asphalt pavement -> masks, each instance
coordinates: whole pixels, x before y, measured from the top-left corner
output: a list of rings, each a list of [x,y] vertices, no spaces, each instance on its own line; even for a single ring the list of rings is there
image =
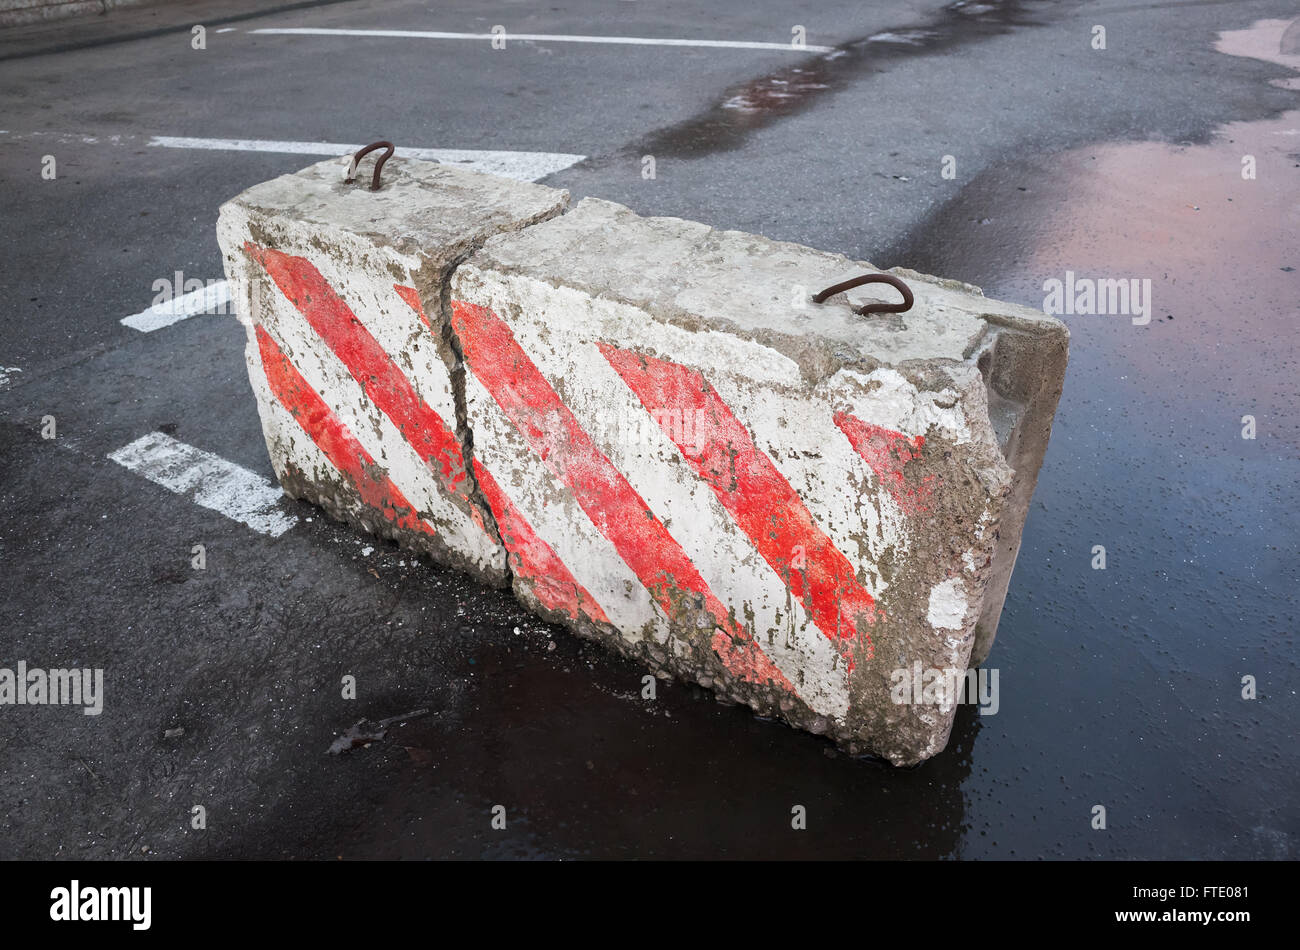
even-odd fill
[[[365,857],[1296,858],[1300,825],[1296,639],[1300,629],[1300,144],[1300,50],[1294,1],[1060,2],[686,2],[347,2],[267,5],[204,0],[0,31],[0,280],[6,304],[0,350],[0,666],[104,668],[103,714],[66,707],[0,707],[0,858]],[[223,278],[214,231],[218,205],[249,186],[317,161],[325,145],[386,139],[411,148],[551,156],[542,182],[632,206],[978,283],[990,296],[1043,307],[1045,280],[1075,274],[1152,280],[1152,319],[1074,314],[1067,382],[990,664],[1001,676],[997,715],[961,708],[948,750],[913,770],[855,757],[686,685],[661,683],[655,701],[641,699],[641,670],[528,615],[508,596],[338,525],[303,503],[281,503],[295,525],[275,538],[151,482],[108,455],[155,430],[273,481],[245,368],[242,330],[230,313],[203,313],[146,332],[120,322],[151,307],[158,280]],[[383,738],[339,756],[326,751],[351,725],[397,718]],[[466,34],[458,37],[258,31],[296,29]],[[792,806],[806,806],[807,831],[791,830]]]

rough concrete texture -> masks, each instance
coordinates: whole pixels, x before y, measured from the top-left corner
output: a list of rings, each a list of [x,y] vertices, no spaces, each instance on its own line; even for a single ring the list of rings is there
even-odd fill
[[[813,305],[812,293],[873,267],[832,254],[672,218],[643,218],[616,204],[587,198],[565,215],[566,193],[417,162],[389,162],[380,193],[344,183],[338,163],[328,162],[253,188],[222,208],[218,234],[248,336],[248,365],[273,463],[285,489],[332,514],[512,589],[531,610],[642,660],[660,676],[677,676],[858,751],[914,765],[944,748],[956,708],[953,693],[934,690],[934,675],[959,676],[990,648],[1064,373],[1068,335],[1064,325],[1035,311],[986,300],[975,287],[901,270],[917,301],[907,314],[861,317],[851,307],[896,293],[877,284]],[[930,689],[912,698],[898,692],[905,680]]]
[[[989,653],[1064,374],[1068,333],[1062,322],[1018,306],[989,301],[974,287],[901,270],[917,301],[906,315],[857,316],[851,306],[896,293],[883,285],[864,287],[815,306],[808,298],[821,288],[874,268],[865,262],[672,218],[642,218],[616,204],[587,198],[565,216],[485,242],[452,276],[450,320],[466,365],[466,401],[480,479],[502,525],[517,596],[540,613],[640,658],[659,673],[685,678],[855,750],[913,765],[944,748],[956,706],[943,689],[900,703],[901,671],[964,671]]]
[[[446,279],[457,262],[490,235],[527,225],[563,210],[566,192],[412,160],[392,159],[384,166],[380,190],[370,191],[370,161],[363,161],[355,183],[345,183],[344,156],[253,187],[221,207],[217,233],[236,308],[247,331],[246,360],[273,466],[286,492],[320,506],[331,515],[466,570],[489,584],[506,584],[504,555],[491,514],[473,486],[462,407],[458,403],[458,361],[437,314]]]
[[[148,5],[160,0],[0,0],[0,27],[9,27],[82,16],[101,15],[117,8]]]

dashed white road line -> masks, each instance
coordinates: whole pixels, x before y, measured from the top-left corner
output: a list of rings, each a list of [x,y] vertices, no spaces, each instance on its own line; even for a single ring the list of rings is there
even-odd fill
[[[440,149],[397,146],[395,152],[397,156],[436,161],[481,172],[524,181],[535,181],[586,159],[585,155],[566,153],[490,150]],[[297,141],[161,136],[152,136],[148,144],[157,147],[189,149],[247,151],[328,156],[339,156],[359,150],[363,144]]]
[[[143,332],[151,332],[195,315],[223,307],[231,300],[227,280],[219,280],[211,283],[203,288],[183,294],[168,301],[156,304],[145,310],[121,319],[119,323]]]
[[[585,159],[585,154],[495,150],[437,149],[410,147],[397,147],[395,155],[433,161],[527,182],[536,181]],[[243,151],[330,156],[341,156],[360,150],[361,144],[301,141],[164,136],[151,136],[147,144],[154,147],[185,149]],[[228,284],[223,279],[121,319],[119,323],[143,332],[152,332],[192,316],[223,307],[230,301]],[[75,136],[78,140],[97,145],[102,140],[95,136]],[[54,135],[58,133],[28,133],[32,135]]]
[[[179,441],[161,432],[152,432],[109,454],[108,458],[151,481],[206,508],[212,510],[270,537],[277,538],[296,525],[299,519],[278,507],[283,494],[280,488],[252,472],[222,458]]]
[[[516,34],[507,32],[501,35],[507,42],[514,41],[597,44],[775,50],[798,53],[826,53],[834,51],[834,47],[810,45],[796,46],[789,42],[770,42],[613,36],[545,34]],[[430,31],[384,30],[321,28],[262,28],[248,31],[253,34],[344,36],[491,41],[498,38],[498,34]]]
[[[398,156],[435,161],[522,181],[534,181],[567,168],[587,157],[581,154],[531,151],[424,148],[398,146],[395,151]],[[156,135],[147,137],[147,146],[182,149],[244,151],[313,155],[331,157],[354,153],[362,144],[234,138],[189,137]],[[142,136],[120,134],[97,136],[48,131],[24,132],[0,130],[6,141],[39,139],[90,144],[130,145],[142,140]]]

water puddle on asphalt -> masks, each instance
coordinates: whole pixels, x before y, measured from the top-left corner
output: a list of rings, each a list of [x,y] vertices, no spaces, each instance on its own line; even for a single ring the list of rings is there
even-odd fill
[[[1266,415],[1292,448],[1300,448],[1300,422],[1294,415],[1300,391],[1300,109],[1265,120],[1223,125],[1208,144],[1179,146],[1155,142],[1091,146],[989,169],[888,258],[890,262],[983,284],[987,292],[1038,307],[1052,305],[1048,280],[1081,289],[1085,282],[1126,281],[1138,295],[1149,286],[1150,296],[1117,315],[1086,311],[1062,314],[1072,331],[1071,369],[1074,376],[1086,366],[1110,376],[1118,360],[1133,380],[1155,397],[1212,393],[1226,407],[1241,407],[1235,418],[1226,412],[1222,426],[1238,425],[1241,414]],[[1216,47],[1224,53],[1268,60],[1295,71],[1273,81],[1279,87],[1300,89],[1300,21],[1268,20],[1249,29],[1224,33]]]
[[[1147,817],[1104,845],[1111,856],[1285,857],[1294,854],[1297,808],[1293,800],[1295,715],[1289,699],[1300,572],[1300,174],[1300,109],[1266,119],[1222,125],[1205,144],[1127,143],[1097,145],[1010,162],[987,170],[881,261],[975,282],[991,296],[1038,308],[1072,298],[1070,366],[993,657],[1017,683],[1018,709],[1053,709],[1053,715],[999,720],[1009,730],[1003,742],[981,744],[978,764],[992,775],[1012,774],[1028,754],[1047,749],[1075,806],[1094,800]],[[1219,52],[1277,63],[1274,86],[1300,88],[1300,27],[1272,19],[1220,35]],[[967,821],[997,829],[1001,844],[1040,849],[1042,842],[1006,823],[1003,809],[979,783],[967,785]],[[1265,706],[1240,696],[1243,675],[1270,681],[1278,701]],[[1011,801],[1031,811],[1048,788],[1019,788]],[[1107,570],[1088,570],[1088,552],[1100,543],[1112,557]],[[1119,307],[1100,308],[1102,281],[1115,288]],[[1124,306],[1120,286],[1140,292],[1141,306]],[[984,853],[981,842],[966,837],[962,853]],[[1062,831],[1062,853],[1074,853],[1079,843]]]
[[[719,705],[707,689],[663,682],[653,703],[641,698],[641,669],[563,634],[554,652],[484,643],[473,647],[473,667],[452,707],[393,726],[383,740],[348,753],[340,767],[367,768],[361,817],[334,828],[327,843],[293,843],[299,856],[397,859],[436,856],[504,858],[765,858],[942,857],[952,853],[963,830],[961,784],[971,772],[971,751],[981,722],[970,706],[960,708],[948,750],[924,769],[897,770],[874,761],[854,761],[822,740],[758,718],[742,707]],[[814,807],[819,821],[806,832],[790,833],[791,804]],[[496,813],[509,833],[493,828]]]
[[[679,124],[654,132],[629,150],[638,154],[670,155],[691,158],[738,148],[750,133],[811,105],[816,97],[841,89],[865,73],[884,71],[896,60],[937,53],[1036,23],[1021,0],[959,0],[944,7],[933,21],[913,26],[891,28],[842,44],[828,53],[727,89],[712,108]]]

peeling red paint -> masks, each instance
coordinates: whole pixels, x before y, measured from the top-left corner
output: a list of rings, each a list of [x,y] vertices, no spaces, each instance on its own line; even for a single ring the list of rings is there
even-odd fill
[[[530,581],[532,592],[546,609],[563,612],[574,620],[583,615],[594,621],[609,624],[609,619],[594,597],[579,583],[553,549],[540,536],[487,469],[477,459],[472,462],[475,477],[494,515],[502,541],[513,560],[513,573]]]
[[[854,568],[818,524],[801,498],[700,372],[675,363],[600,343],[598,348],[649,412],[668,406],[678,413],[691,413],[696,420],[689,434],[656,412],[661,427],[771,567],[804,606],[816,627],[829,639],[864,642],[868,659],[874,650],[866,627],[876,620],[875,599],[858,581]],[[846,655],[851,671],[854,657]]]
[[[834,414],[834,422],[845,434],[855,450],[864,459],[905,513],[912,516],[929,510],[925,502],[929,501],[938,480],[936,475],[925,476],[918,484],[909,484],[903,472],[909,463],[921,458],[921,450],[925,440],[923,436],[909,437],[902,433],[880,426],[862,421],[848,412],[841,411]]]
[[[751,636],[732,620],[689,557],[633,487],[601,451],[515,339],[509,327],[488,308],[452,300],[452,320],[470,369],[548,468],[565,485],[593,524],[612,544],[659,605],[670,617],[679,613],[681,593],[698,596],[729,641],[754,645],[738,651],[729,649],[718,655],[734,674],[751,682],[769,682],[794,694],[794,687],[765,656],[762,664],[754,658],[762,652]]]
[[[433,536],[435,530],[416,515],[415,509],[393,482],[381,474],[382,470],[347,427],[303,378],[278,345],[262,327],[256,327],[256,333],[263,366],[271,391],[297,421],[314,444],[323,452],[330,462],[354,487],[365,505],[381,512],[387,520],[399,527]]]
[[[468,501],[469,487],[459,443],[443,419],[417,394],[407,377],[309,260],[245,242],[245,250],[262,265],[289,301],[296,307],[363,388],[367,396],[389,418],[453,496]]]
[[[713,649],[730,672],[746,682],[761,684],[772,682],[780,685],[794,695],[795,690],[784,675],[766,655],[753,639],[732,638],[720,628],[715,630],[711,644]]]
[[[428,329],[433,331],[433,327],[422,306],[418,293],[414,287],[394,284],[394,289],[418,316]]]

